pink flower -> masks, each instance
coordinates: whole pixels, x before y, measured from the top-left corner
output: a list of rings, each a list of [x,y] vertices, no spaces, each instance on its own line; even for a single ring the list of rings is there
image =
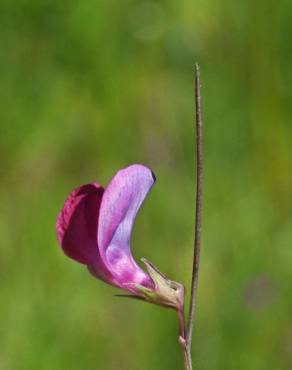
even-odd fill
[[[135,164],[118,171],[105,189],[97,183],[83,185],[72,192],[68,197],[58,217],[56,227],[58,240],[65,254],[76,261],[87,266],[90,272],[97,278],[116,287],[129,291],[134,296],[156,303],[176,308],[183,294],[183,287],[179,284],[171,281],[161,274],[149,261],[143,260],[148,270],[148,274],[139,267],[132,256],[130,245],[131,233],[135,219],[141,205],[155,181],[153,173],[146,166]]]

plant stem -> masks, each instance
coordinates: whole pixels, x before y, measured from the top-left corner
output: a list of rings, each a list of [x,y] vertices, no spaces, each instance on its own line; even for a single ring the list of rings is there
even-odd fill
[[[195,225],[194,253],[193,260],[193,269],[192,276],[191,295],[190,304],[188,322],[186,339],[187,341],[187,346],[191,349],[193,329],[195,322],[198,280],[200,258],[201,240],[201,224],[202,202],[203,180],[203,134],[202,127],[201,104],[201,96],[200,73],[199,65],[196,63],[195,70],[195,94],[196,112],[195,116],[196,136],[196,154],[197,158],[196,162],[197,184],[196,194]]]
[[[186,341],[185,328],[184,309],[183,306],[182,308],[177,310],[178,315],[179,327],[179,332],[180,336],[179,337],[179,341],[181,345],[183,350],[184,360],[185,370],[192,370],[192,363],[190,351],[188,346],[187,345]]]
[[[193,330],[195,322],[197,290],[200,258],[201,240],[202,199],[203,183],[203,133],[202,126],[201,103],[201,95],[200,72],[199,66],[197,63],[195,66],[195,118],[196,140],[196,168],[197,182],[195,208],[195,231],[194,246],[193,263],[191,287],[191,292],[189,312],[187,325],[187,329],[185,326],[184,309],[178,310],[179,325],[180,333],[179,341],[182,346],[184,356],[185,370],[193,370],[192,363],[192,354],[191,356]]]
[[[189,346],[185,346],[184,349],[184,356],[185,370],[190,370],[194,369],[192,367],[192,360],[190,350],[191,349],[187,347]]]

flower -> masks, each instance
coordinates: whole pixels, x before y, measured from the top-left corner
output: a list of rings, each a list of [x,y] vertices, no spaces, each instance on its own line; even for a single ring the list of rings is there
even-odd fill
[[[141,205],[155,181],[155,177],[151,170],[143,165],[135,164],[118,171],[105,189],[97,183],[87,184],[79,187],[69,195],[57,219],[56,228],[58,240],[65,254],[76,261],[87,266],[92,275],[105,282],[129,292],[131,297],[135,297],[166,306],[175,307],[181,306],[184,294],[183,286],[166,278],[153,264],[146,260],[142,259],[146,266],[148,273],[141,269],[132,256],[130,245],[131,233],[135,219]]]

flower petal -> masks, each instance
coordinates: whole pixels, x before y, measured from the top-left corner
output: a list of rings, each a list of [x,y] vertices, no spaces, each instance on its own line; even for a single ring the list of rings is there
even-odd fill
[[[63,208],[59,214],[56,226],[58,240],[66,254],[73,259],[81,263],[86,265],[94,263],[99,256],[97,244],[97,231],[100,206],[104,189],[97,183],[82,185],[71,193],[66,200]]]
[[[142,165],[133,165],[119,171],[110,182],[103,195],[101,203],[97,238],[101,257],[106,266],[121,284],[125,286],[130,283],[152,287],[153,283],[149,276],[137,265],[131,254],[130,245],[131,232],[136,215],[142,203],[150,189],[155,182],[155,178],[151,170]]]

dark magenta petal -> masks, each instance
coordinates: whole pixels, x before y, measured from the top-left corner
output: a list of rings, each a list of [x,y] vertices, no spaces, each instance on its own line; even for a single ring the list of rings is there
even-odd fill
[[[137,213],[144,199],[155,181],[152,173],[147,167],[140,165],[133,165],[119,171],[110,182],[103,195],[100,207],[97,238],[101,259],[108,269],[122,286],[129,284],[140,284],[148,287],[152,287],[153,283],[149,276],[138,266],[132,256],[130,248],[130,241],[132,229]]]
[[[121,287],[119,283],[104,264],[100,256],[97,241],[97,232],[100,206],[104,190],[99,184],[95,183],[81,186],[71,193],[66,200],[63,208],[58,217],[56,227],[58,239],[66,255],[79,262],[88,266],[89,271],[96,277],[110,284]]]
[[[73,259],[86,265],[95,263],[99,255],[97,244],[97,231],[100,206],[104,189],[97,183],[82,185],[71,193],[66,200],[63,208],[58,217],[56,227],[58,240],[66,254]]]
[[[98,257],[98,251],[96,238],[100,205],[104,189],[97,183],[84,185],[78,188],[71,193],[66,200],[63,208],[58,217],[56,226],[58,239],[65,253],[70,257],[77,261],[86,265],[93,263]]]

